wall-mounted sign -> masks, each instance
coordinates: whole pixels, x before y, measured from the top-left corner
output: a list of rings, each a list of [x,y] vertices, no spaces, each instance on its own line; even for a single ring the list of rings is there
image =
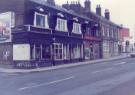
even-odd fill
[[[13,47],[13,60],[16,61],[26,61],[30,60],[30,56],[31,58],[30,53],[30,45],[28,44],[14,44]]]
[[[1,13],[0,16],[0,43],[12,42],[11,41],[11,27],[15,26],[12,24],[14,23],[13,20],[13,13],[11,12],[7,12],[5,13]]]

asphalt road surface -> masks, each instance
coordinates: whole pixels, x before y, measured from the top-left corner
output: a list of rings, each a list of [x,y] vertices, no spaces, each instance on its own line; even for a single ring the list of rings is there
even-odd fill
[[[108,62],[104,62],[95,64],[91,64],[87,65],[74,67],[70,68],[55,70],[50,71],[33,73],[23,74],[19,74],[15,73],[15,74],[4,73],[0,73],[0,95],[135,95],[135,59],[133,58],[125,58],[127,59],[116,60]]]

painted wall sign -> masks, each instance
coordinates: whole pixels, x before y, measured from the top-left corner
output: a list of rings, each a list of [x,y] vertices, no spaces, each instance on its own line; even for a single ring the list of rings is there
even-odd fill
[[[11,41],[11,27],[13,27],[12,23],[13,21],[13,16],[12,12],[7,12],[5,13],[1,13],[0,16],[0,43],[12,42]]]
[[[13,60],[18,61],[29,61],[31,56],[30,55],[30,45],[28,44],[14,44],[13,47]]]

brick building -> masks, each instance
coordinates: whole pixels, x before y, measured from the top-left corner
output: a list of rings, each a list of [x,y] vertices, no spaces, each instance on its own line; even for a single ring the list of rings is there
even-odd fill
[[[62,7],[55,4],[54,0],[11,0],[11,3],[7,0],[0,0],[0,13],[8,14],[10,21],[11,35],[10,38],[12,39],[7,42],[6,40],[0,41],[0,63],[11,64],[18,68],[33,68],[37,67],[50,66],[62,64],[67,64],[75,62],[78,62],[86,60],[91,60],[96,59],[103,58],[115,55],[119,52],[117,50],[118,42],[118,38],[119,26],[116,24],[110,21],[110,15],[107,10],[104,18],[101,14],[101,9],[99,5],[97,6],[96,13],[91,12],[91,1],[87,0],[84,2],[85,6],[83,8],[79,2],[75,2],[64,4]],[[8,26],[7,22],[4,23]],[[1,22],[3,20],[0,18]],[[111,50],[114,49],[116,50]]]
[[[129,43],[130,45],[130,32],[129,28],[122,27],[120,30],[120,40],[121,46],[120,44],[121,48],[120,46],[121,52],[126,52],[131,50],[129,49],[133,47],[131,47],[126,45],[126,43]]]

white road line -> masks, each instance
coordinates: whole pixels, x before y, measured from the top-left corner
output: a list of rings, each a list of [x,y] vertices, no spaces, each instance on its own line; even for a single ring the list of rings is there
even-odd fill
[[[74,76],[70,76],[72,77],[68,77],[63,79],[53,81],[46,83],[37,84],[32,86],[28,86],[20,88],[17,90],[22,91],[28,89],[36,88],[39,87],[53,84],[58,83],[69,80],[75,78]]]
[[[101,72],[102,71],[96,71],[94,72],[91,73],[94,74]]]
[[[92,74],[100,73],[106,71],[112,70],[114,68],[109,68],[105,69],[92,72]]]
[[[33,86],[38,84],[35,83],[29,83],[24,85],[28,86]]]
[[[123,65],[127,63],[125,62],[121,62],[114,65],[118,66],[116,65]]]

